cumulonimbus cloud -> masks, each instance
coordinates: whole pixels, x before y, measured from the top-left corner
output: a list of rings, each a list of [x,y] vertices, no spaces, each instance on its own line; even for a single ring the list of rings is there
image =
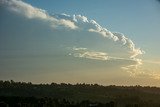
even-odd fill
[[[81,30],[85,30],[90,32],[94,32],[99,34],[104,37],[112,40],[116,42],[120,42],[121,44],[125,46],[129,49],[128,52],[130,54],[130,58],[134,58],[138,55],[144,54],[145,52],[139,48],[136,48],[135,45],[131,39],[127,38],[124,34],[116,32],[112,32],[101,26],[95,21],[93,20],[88,20],[88,18],[84,16],[78,15],[74,15],[72,16],[64,14],[60,14],[62,15],[55,15],[56,17],[61,19],[62,18],[66,20],[70,20],[74,22],[76,26],[79,26],[77,27]]]
[[[86,17],[81,15],[72,15],[72,16],[65,14],[51,14],[53,15],[48,14],[45,10],[34,7],[20,0],[1,0],[0,3],[1,6],[10,10],[11,11],[23,16],[29,19],[37,19],[41,20],[45,22],[49,22],[49,26],[53,27],[53,29],[56,29],[60,27],[65,28],[67,28],[71,30],[76,30],[82,32],[87,31],[85,32],[97,34],[97,36],[103,37],[105,39],[110,40],[119,44],[120,45],[124,46],[126,49],[127,50],[122,52],[126,54],[130,57],[116,57],[109,54],[108,53],[94,50],[87,49],[86,47],[79,48],[75,48],[74,45],[72,50],[71,50],[74,57],[78,57],[90,59],[99,60],[120,60],[131,61],[135,62],[134,64],[123,67],[122,68],[127,70],[130,69],[136,69],[138,65],[141,65],[142,63],[141,59],[135,57],[144,53],[144,51],[139,48],[136,48],[136,47],[132,40],[128,38],[123,34],[122,33],[112,32],[105,28],[101,26],[94,20],[90,20]],[[112,48],[114,47],[109,47]]]

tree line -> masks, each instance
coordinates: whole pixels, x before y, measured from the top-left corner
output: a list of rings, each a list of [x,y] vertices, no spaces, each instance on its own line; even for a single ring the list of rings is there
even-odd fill
[[[27,82],[16,82],[12,80],[8,81],[4,81],[0,80],[0,107],[160,107],[160,88],[156,87],[152,87],[146,86],[147,87],[137,86],[118,86],[112,85],[108,86],[104,86],[96,84],[91,84],[79,83],[75,84],[63,83],[59,84],[55,83],[47,84],[32,84],[31,82],[25,83]]]

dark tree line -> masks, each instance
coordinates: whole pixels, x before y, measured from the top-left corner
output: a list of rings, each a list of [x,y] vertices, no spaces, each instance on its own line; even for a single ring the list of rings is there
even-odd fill
[[[72,102],[69,101],[65,99],[56,99],[44,97],[44,98],[28,97],[17,97],[13,96],[11,97],[0,97],[0,107],[116,107],[116,104],[113,102],[112,101],[104,104],[105,103],[96,102],[92,102],[88,100],[85,100],[80,102],[76,102],[76,103],[72,101]]]
[[[75,85],[63,83],[59,84],[55,83],[47,84],[32,84],[30,81],[29,83],[23,82],[15,82],[13,80],[9,81],[0,81],[0,107],[160,107],[160,88],[156,87],[152,87],[132,86],[118,86],[112,85],[108,86],[104,86],[96,84],[75,84]]]

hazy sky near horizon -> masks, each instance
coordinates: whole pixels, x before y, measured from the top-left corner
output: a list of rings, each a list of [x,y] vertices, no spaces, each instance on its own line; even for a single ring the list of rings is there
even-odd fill
[[[131,1],[127,0],[123,0],[119,1],[115,0],[86,0],[88,1],[80,0],[59,1],[53,0],[38,0],[40,1],[32,0],[0,0],[0,79],[4,80],[8,80],[12,79],[16,81],[30,81],[34,83],[49,83],[53,82],[80,83],[96,83],[106,85],[114,84],[117,85],[144,85],[159,86],[160,76],[160,48],[159,50],[160,42],[160,4],[158,0],[135,0]]]

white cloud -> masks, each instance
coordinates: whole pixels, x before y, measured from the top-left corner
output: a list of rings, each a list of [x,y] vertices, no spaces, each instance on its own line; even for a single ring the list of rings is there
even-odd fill
[[[73,21],[74,19],[77,23],[76,24],[80,29],[87,30],[90,32],[94,32],[99,34],[103,36],[104,37],[108,38],[116,42],[118,42],[123,43],[121,44],[125,46],[129,49],[128,52],[128,53],[132,55],[130,55],[131,58],[135,58],[138,55],[144,54],[145,52],[139,48],[136,48],[135,45],[132,40],[126,37],[125,36],[125,35],[121,33],[113,32],[110,31],[105,28],[101,27],[96,21],[92,20],[88,20],[87,17],[79,15],[74,15],[73,17]]]
[[[119,38],[117,39],[121,42],[123,42],[121,43],[130,49],[129,52],[131,55],[131,56],[129,57],[134,58],[138,55],[144,54],[145,52],[139,48],[136,48],[135,45],[132,40],[126,37],[121,33],[113,33],[113,35],[114,35]]]
[[[88,18],[84,16],[80,15],[75,15],[71,16],[63,13],[64,14],[57,15],[59,14],[53,14],[52,16],[50,15],[44,10],[34,7],[29,4],[22,2],[24,1],[18,0],[2,0],[1,3],[3,5],[13,11],[20,14],[25,16],[30,19],[35,18],[41,19],[45,21],[48,21],[52,27],[56,28],[57,27],[64,27],[68,28],[73,29],[79,28],[79,30],[93,32],[97,33],[103,36],[104,37],[108,38],[114,40],[112,41],[120,42],[129,49],[128,52],[129,53],[131,58],[135,58],[136,56],[145,53],[140,48],[136,48],[134,43],[133,42],[133,41],[126,37],[121,33],[117,33],[113,32],[113,33],[105,28],[101,27],[96,21],[92,20],[88,20]]]
[[[46,11],[32,6],[31,5],[24,2],[20,0],[2,0],[0,3],[0,5],[4,5],[5,7],[6,8],[7,8],[12,11],[26,17],[30,19],[40,19],[44,21],[48,21],[51,25],[53,27],[61,26],[61,25],[65,27],[72,28],[70,29],[75,29],[78,27],[74,24],[75,23],[69,20],[61,19],[60,20],[55,18],[54,17],[49,15]]]
[[[9,8],[10,10],[20,14],[24,15],[29,18],[34,18],[47,19],[49,17],[46,12],[46,11],[32,6],[29,4],[22,2],[24,1],[16,0],[2,0],[1,3],[6,6],[7,6],[8,10]]]
[[[76,26],[75,25],[72,21],[63,19],[62,19],[58,21],[61,23],[59,24],[61,24],[72,29],[76,29],[78,27]]]
[[[94,49],[96,50],[91,50],[88,48],[78,48],[74,47],[72,51],[74,52],[69,55],[73,55],[74,57],[78,57],[90,59],[108,61],[123,61],[128,62],[126,61],[132,62],[131,64],[126,66],[123,66],[121,67],[129,72],[137,72],[138,67],[141,65],[142,65],[142,63],[141,59],[135,58],[139,55],[143,54],[145,52],[140,49],[141,48],[136,48],[136,47],[132,40],[128,38],[123,34],[122,33],[112,32],[101,26],[94,20],[91,20],[84,16],[80,15],[75,15],[71,16],[64,13],[62,14],[53,14],[51,15],[46,12],[46,11],[32,6],[20,0],[1,0],[0,3],[0,5],[4,5],[4,8],[6,8],[13,12],[23,16],[29,19],[37,19],[48,23],[49,21],[49,26],[51,26],[56,29],[57,28],[69,28],[71,32],[72,30],[73,29],[78,31],[80,31],[82,36],[84,32],[86,32],[90,33],[90,38],[92,38],[92,34],[96,34],[99,38],[103,37],[104,39],[109,40],[114,43],[116,42],[119,46],[120,47],[117,47],[121,49],[117,50],[121,52],[119,53],[127,54],[127,57],[115,56],[111,54],[107,54],[110,52],[106,52],[107,48],[104,52]],[[112,45],[108,48],[112,48],[114,49],[116,45]],[[120,46],[124,46],[126,50],[122,49],[121,50],[122,47]],[[103,43],[107,46],[108,45],[107,41],[106,43]],[[91,42],[89,39],[87,42]],[[67,34],[68,38],[70,37]]]

